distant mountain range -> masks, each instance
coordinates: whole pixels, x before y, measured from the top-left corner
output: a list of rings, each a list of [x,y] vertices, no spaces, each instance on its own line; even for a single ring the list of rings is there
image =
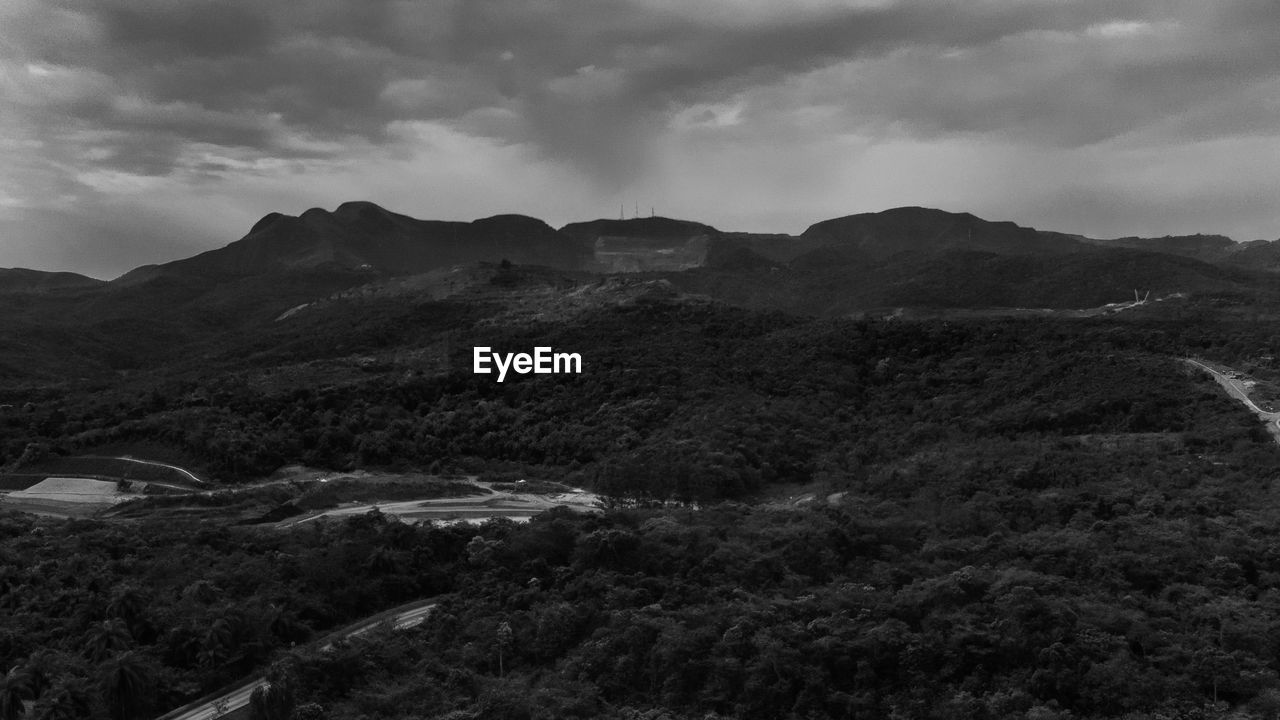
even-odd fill
[[[536,218],[511,213],[469,222],[421,220],[387,210],[371,202],[348,202],[331,211],[314,208],[296,217],[273,212],[256,223],[244,237],[224,247],[165,264],[142,266],[110,282],[116,287],[137,285],[163,278],[222,282],[285,273],[308,272],[367,273],[371,275],[411,275],[460,264],[505,261],[564,269],[602,272],[663,270],[780,262],[809,269],[894,262],[910,264],[923,258],[962,253],[983,253],[1001,256],[1060,257],[1104,250],[1124,250],[1194,259],[1209,264],[1273,271],[1280,270],[1280,244],[1264,241],[1237,243],[1221,235],[1196,235],[1154,238],[1096,239],[985,220],[973,215],[912,206],[818,221],[798,236],[721,231],[703,223],[659,217],[578,222],[556,229]],[[16,269],[0,271],[0,292],[34,292],[96,288],[103,283],[80,275]]]
[[[1099,240],[933,209],[909,207],[823,220],[796,236],[723,231],[703,223],[659,217],[572,223],[558,229],[523,215],[500,215],[471,222],[421,221],[366,202],[348,202],[331,211],[313,208],[296,217],[273,213],[259,220],[244,237],[226,246],[174,262],[140,267],[108,283],[74,274],[0,269],[0,309],[9,321],[0,330],[0,380],[44,373],[48,378],[96,374],[104,368],[126,369],[193,355],[191,348],[257,347],[266,342],[263,329],[301,312],[314,332],[340,332],[326,326],[325,313],[343,314],[346,332],[363,331],[348,306],[362,302],[425,303],[454,297],[458,302],[520,305],[527,317],[537,317],[541,307],[556,316],[620,296],[616,288],[626,287],[627,298],[701,296],[742,306],[824,316],[886,312],[899,308],[1092,308],[1133,299],[1134,290],[1156,296],[1226,297],[1280,305],[1280,242],[1235,243],[1219,235]],[[663,283],[650,290],[629,285],[606,286],[573,295],[606,275],[626,274],[630,281]]]

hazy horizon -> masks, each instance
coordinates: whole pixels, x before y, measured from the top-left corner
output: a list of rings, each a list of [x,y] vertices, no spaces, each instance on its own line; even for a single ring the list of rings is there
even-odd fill
[[[935,207],[1042,229],[1100,237],[1224,234],[1238,241],[1280,237],[1273,189],[1280,186],[1280,57],[1273,50],[1280,10],[1271,0],[1181,1],[1004,0],[956,5],[913,0],[681,2],[666,0],[607,0],[597,3],[440,2],[306,0],[284,6],[239,0],[174,4],[145,0],[13,0],[0,7],[0,265],[115,277],[134,267],[182,258],[235,241],[269,211],[291,214],[361,199],[422,219],[469,220],[508,211],[554,224],[616,216],[619,205],[739,231],[797,233],[818,220],[903,206]]]

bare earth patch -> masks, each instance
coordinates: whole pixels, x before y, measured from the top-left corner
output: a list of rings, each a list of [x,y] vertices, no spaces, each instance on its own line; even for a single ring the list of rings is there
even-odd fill
[[[49,477],[24,490],[12,492],[0,498],[0,507],[45,515],[84,517],[129,498],[129,494],[121,492],[115,482],[83,478]]]
[[[529,520],[532,516],[555,507],[566,507],[581,512],[600,512],[600,497],[575,487],[559,493],[547,494],[497,490],[491,483],[475,482],[477,494],[473,496],[435,498],[394,502],[360,502],[286,521],[281,526],[291,526],[311,521],[321,517],[339,517],[363,514],[376,508],[381,512],[397,516],[407,522],[431,521],[444,524],[460,522],[479,523],[494,518],[502,517],[521,522]]]

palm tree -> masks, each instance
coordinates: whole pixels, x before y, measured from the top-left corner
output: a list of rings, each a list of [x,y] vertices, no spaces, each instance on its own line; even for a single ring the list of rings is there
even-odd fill
[[[228,622],[220,618],[211,625],[203,638],[197,661],[200,668],[207,669],[212,669],[220,666],[228,660],[230,651],[234,644],[234,636],[233,631]]]
[[[22,667],[14,666],[0,681],[0,720],[20,720],[25,712],[24,701],[31,700],[31,691],[30,676]]]
[[[133,642],[133,638],[129,631],[125,621],[121,619],[109,619],[92,625],[87,636],[85,652],[87,657],[94,662],[100,662],[115,653],[129,648]]]
[[[106,609],[108,617],[117,618],[124,621],[134,639],[147,644],[153,640],[155,631],[146,614],[147,605],[145,597],[137,587],[132,585],[125,585],[117,590]]]
[[[145,606],[145,601],[140,591],[132,585],[124,585],[117,590],[106,608],[107,614],[111,617],[120,619],[131,625],[137,621],[141,616]]]
[[[105,665],[101,676],[100,685],[105,702],[112,720],[130,720],[136,717],[145,705],[152,688],[152,675],[145,658],[135,651],[130,650],[115,657]]]
[[[59,665],[58,661],[51,651],[45,650],[40,650],[29,656],[18,671],[23,678],[22,685],[25,689],[27,700],[37,700],[53,685],[53,677]]]

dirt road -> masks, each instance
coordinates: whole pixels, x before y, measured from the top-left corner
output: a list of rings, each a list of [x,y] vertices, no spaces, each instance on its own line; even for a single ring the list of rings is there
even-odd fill
[[[506,517],[518,521],[525,521],[537,514],[555,507],[567,507],[580,512],[600,512],[599,496],[580,490],[550,495],[518,492],[493,491],[489,483],[476,482],[476,486],[491,490],[489,494],[471,496],[390,502],[358,503],[283,521],[279,527],[289,527],[312,521],[322,517],[339,517],[364,514],[375,508],[384,513],[395,515],[408,522],[431,520],[441,522],[467,522],[478,523],[495,517]]]

